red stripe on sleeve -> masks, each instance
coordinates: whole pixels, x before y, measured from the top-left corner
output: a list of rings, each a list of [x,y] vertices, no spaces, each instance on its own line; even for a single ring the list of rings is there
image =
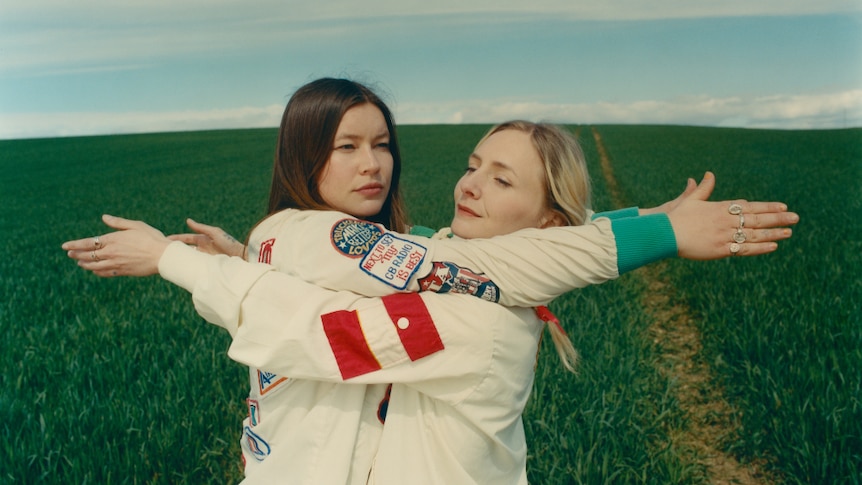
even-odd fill
[[[437,330],[436,326],[421,297],[417,293],[393,294],[382,298],[385,308],[397,330],[400,339],[410,359],[414,361],[444,349],[444,346]]]
[[[368,345],[362,330],[357,312],[341,310],[327,314],[321,316],[323,327],[343,378],[345,380],[371,372],[379,370],[381,366]]]

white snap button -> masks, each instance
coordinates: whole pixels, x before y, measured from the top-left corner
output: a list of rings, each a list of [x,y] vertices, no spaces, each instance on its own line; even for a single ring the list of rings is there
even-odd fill
[[[403,330],[408,328],[410,323],[408,319],[406,317],[402,317],[398,319],[397,324],[398,328],[402,329]]]

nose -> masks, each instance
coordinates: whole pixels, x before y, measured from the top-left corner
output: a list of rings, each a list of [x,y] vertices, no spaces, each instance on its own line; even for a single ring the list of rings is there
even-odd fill
[[[378,157],[378,153],[372,149],[364,150],[364,155],[360,163],[360,174],[373,174],[379,172],[381,167],[381,163]]]
[[[475,199],[481,197],[481,187],[477,177],[476,177],[471,173],[465,173],[458,183],[458,187],[462,194],[470,198]]]

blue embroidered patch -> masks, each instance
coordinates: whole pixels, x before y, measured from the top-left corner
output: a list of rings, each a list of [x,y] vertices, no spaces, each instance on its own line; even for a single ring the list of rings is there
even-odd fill
[[[243,448],[256,460],[260,462],[264,461],[271,454],[271,449],[267,442],[255,433],[247,426],[244,428],[242,444]]]
[[[359,266],[362,270],[389,285],[399,290],[405,289],[414,273],[418,270],[427,252],[426,248],[412,241],[405,240],[388,233],[383,234],[361,261]]]
[[[499,302],[499,290],[492,280],[482,274],[478,274],[472,271],[449,262],[433,262],[432,270],[429,275],[419,280],[420,286],[420,291],[430,291],[440,293],[451,293],[469,294],[494,303]]]
[[[331,242],[336,249],[345,255],[352,258],[358,258],[368,253],[373,245],[382,237],[383,231],[378,227],[370,222],[353,219],[342,219],[333,225],[331,233]]]
[[[259,387],[259,391],[261,396],[265,395],[283,382],[287,381],[288,377],[280,376],[274,373],[258,370],[257,372]]]

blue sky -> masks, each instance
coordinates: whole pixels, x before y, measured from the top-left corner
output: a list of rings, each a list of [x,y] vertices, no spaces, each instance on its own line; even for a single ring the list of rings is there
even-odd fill
[[[386,0],[301,2],[292,0],[134,0],[122,1],[4,0],[0,5],[0,139],[220,128],[277,126],[283,106],[295,88],[317,77],[345,75],[373,85],[383,92],[400,123],[488,123],[517,118],[572,123],[661,123],[762,128],[827,128],[862,125],[862,0],[658,0],[462,1],[413,2]]]

